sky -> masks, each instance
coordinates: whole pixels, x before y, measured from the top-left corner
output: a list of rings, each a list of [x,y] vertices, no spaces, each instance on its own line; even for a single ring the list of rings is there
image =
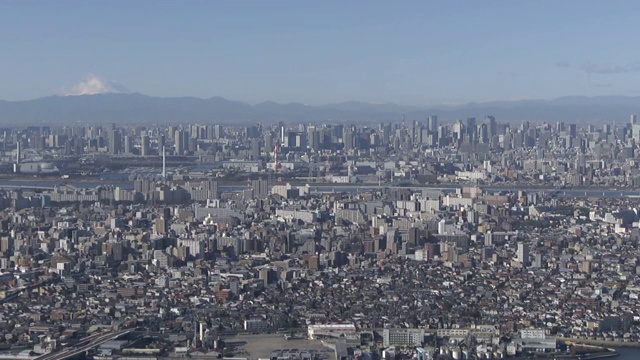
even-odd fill
[[[160,97],[193,96],[203,98],[216,96],[256,104],[264,101],[295,102],[316,105],[353,101],[423,105],[531,99],[549,99],[563,96],[640,95],[639,1],[542,0],[534,1],[461,1],[453,0],[431,1],[304,1],[176,1],[148,0],[70,1],[0,0],[0,99],[15,101],[56,95],[125,90]]]

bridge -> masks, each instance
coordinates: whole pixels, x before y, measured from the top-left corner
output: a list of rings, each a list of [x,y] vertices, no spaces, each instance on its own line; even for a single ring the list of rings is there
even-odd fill
[[[28,185],[28,182],[25,182],[25,185],[0,185],[0,189],[5,190],[54,190],[54,187],[50,186],[36,185]]]
[[[62,279],[59,278],[56,278],[48,280],[42,281],[36,283],[18,287],[9,289],[5,293],[5,297],[0,300],[0,304],[11,302],[19,297],[21,293],[27,290],[32,290],[40,287],[58,282]]]
[[[48,353],[32,359],[34,360],[64,360],[81,354],[93,348],[131,332],[133,330],[120,330],[122,331],[95,334],[84,338],[74,346],[65,348],[59,351]]]

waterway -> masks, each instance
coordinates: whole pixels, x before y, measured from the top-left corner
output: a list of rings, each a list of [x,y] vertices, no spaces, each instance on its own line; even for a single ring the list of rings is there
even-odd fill
[[[500,187],[495,187],[482,187],[486,192],[491,193],[508,192],[523,191],[527,193],[533,193],[554,194],[559,196],[582,197],[607,197],[612,198],[621,197],[640,198],[640,190],[613,190],[591,189],[565,189],[543,188],[523,188],[516,190],[512,188]],[[363,191],[370,191],[379,187],[373,186],[342,185],[337,184],[335,185],[310,185],[311,191],[328,192],[344,192],[351,193]],[[445,193],[454,193],[457,188],[437,187],[405,187],[416,191],[423,190],[427,191],[432,190],[437,191],[441,191]],[[380,187],[385,189],[385,186]]]
[[[0,179],[0,188],[51,188],[57,185],[67,184],[80,188],[93,188],[107,184],[129,190],[133,188],[133,182],[122,178],[122,176],[110,176],[106,174],[103,179],[97,179],[79,180],[71,179],[67,180],[61,179],[24,178],[20,179]],[[634,190],[622,189],[618,190],[588,189],[564,189],[542,188],[521,188],[520,190],[530,193],[541,193],[547,195],[553,194],[559,196],[616,198],[623,197],[636,198],[640,198],[640,190]],[[353,193],[385,188],[387,186],[356,185],[334,184],[310,184],[311,193],[336,192],[340,192]],[[396,187],[397,188],[404,188],[411,189],[415,191],[441,191],[445,193],[452,193],[456,191],[456,188],[448,186],[438,187]],[[220,191],[240,191],[249,189],[249,185],[219,185]],[[502,187],[497,186],[495,187],[484,187],[484,190],[490,193],[508,192],[517,191],[512,188]]]
[[[35,178],[31,179],[27,178],[15,179],[0,179],[0,188],[51,188],[57,185],[67,184],[80,188],[94,188],[106,184],[119,187],[125,189],[133,189],[133,181],[119,177],[105,177],[106,182],[98,179],[80,180],[71,179],[67,180],[63,179],[47,179]],[[636,198],[640,198],[640,190],[634,190],[622,189],[618,190],[588,189],[565,189],[543,188],[521,188],[520,190],[530,193],[554,194],[560,196],[583,197],[602,197],[617,198],[621,197]],[[340,192],[353,193],[385,188],[390,186],[380,186],[345,184],[310,184],[311,191],[315,193],[330,192]],[[445,193],[452,193],[456,191],[456,188],[448,187],[435,187],[401,187],[417,191],[424,190],[441,191]],[[219,185],[220,191],[240,191],[249,189],[249,185]],[[486,191],[492,193],[517,191],[512,188],[496,186],[488,186],[482,188]]]
[[[619,348],[615,350],[619,353],[619,356],[611,359],[622,360],[639,360],[640,358],[640,349],[630,348]]]

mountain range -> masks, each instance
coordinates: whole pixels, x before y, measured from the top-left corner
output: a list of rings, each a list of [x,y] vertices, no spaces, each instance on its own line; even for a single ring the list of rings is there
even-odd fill
[[[542,121],[551,122],[563,121],[567,123],[600,123],[627,122],[631,114],[640,112],[640,97],[616,96],[587,97],[575,96],[546,100],[531,100],[472,103],[457,105],[405,106],[394,104],[374,104],[354,101],[320,106],[311,106],[298,103],[281,104],[273,102],[266,102],[254,105],[217,97],[206,99],[191,97],[153,97],[140,94],[107,93],[103,94],[72,96],[53,96],[23,101],[0,101],[0,125],[4,126],[17,124],[40,125],[104,124],[108,123],[125,124],[207,123],[234,124],[268,123],[282,121],[286,123],[375,123],[400,121],[404,115],[407,121],[419,120],[423,121],[430,115],[437,115],[443,122],[474,117],[481,119],[490,114],[500,122]]]

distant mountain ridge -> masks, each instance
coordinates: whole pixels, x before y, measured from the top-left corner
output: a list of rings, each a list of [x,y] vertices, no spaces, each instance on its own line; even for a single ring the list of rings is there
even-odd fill
[[[104,124],[108,123],[125,124],[207,123],[236,124],[269,123],[281,121],[288,123],[333,123],[337,122],[372,123],[400,121],[404,114],[407,121],[424,120],[431,114],[436,115],[444,122],[473,117],[481,119],[490,114],[501,122],[541,121],[552,122],[560,121],[580,123],[627,122],[630,114],[640,113],[640,97],[614,96],[587,97],[579,96],[570,96],[549,100],[538,100],[504,101],[433,106],[405,106],[394,104],[374,104],[353,101],[319,106],[313,106],[297,103],[281,104],[269,101],[254,105],[217,97],[206,99],[191,97],[152,97],[137,93],[128,94],[111,93],[104,94],[73,96],[53,96],[24,101],[0,101],[0,125],[4,126],[17,124],[38,125]]]

